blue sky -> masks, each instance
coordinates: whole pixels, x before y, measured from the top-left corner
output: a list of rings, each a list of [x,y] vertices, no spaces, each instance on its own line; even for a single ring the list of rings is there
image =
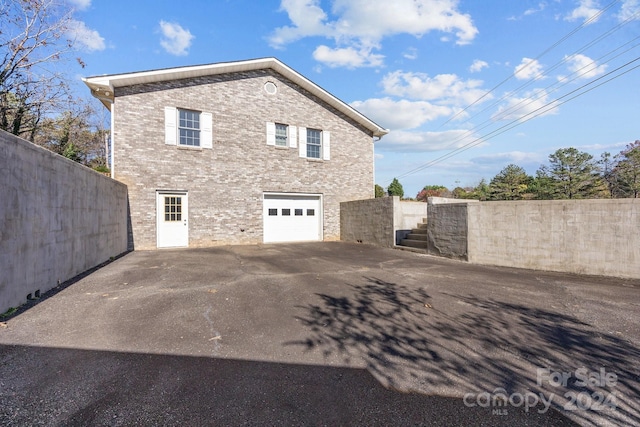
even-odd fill
[[[521,165],[532,175],[556,149],[572,146],[598,156],[604,151],[615,153],[640,137],[640,67],[640,33],[640,0],[547,0],[541,1],[473,0],[254,0],[180,1],[66,0],[75,7],[74,37],[87,68],[74,71],[81,77],[274,56],[392,132],[376,143],[376,182],[386,187],[393,177],[399,177],[407,196],[414,196],[424,185],[473,186],[483,178],[490,179],[509,163]]]

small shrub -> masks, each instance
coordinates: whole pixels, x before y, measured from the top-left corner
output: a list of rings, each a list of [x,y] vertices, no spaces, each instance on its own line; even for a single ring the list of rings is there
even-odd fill
[[[105,173],[110,173],[110,169],[105,165],[100,165],[93,168],[93,169],[98,172]]]
[[[17,310],[18,309],[14,307],[10,307],[7,311],[1,314],[0,313],[0,318],[3,318],[8,317],[14,314]]]

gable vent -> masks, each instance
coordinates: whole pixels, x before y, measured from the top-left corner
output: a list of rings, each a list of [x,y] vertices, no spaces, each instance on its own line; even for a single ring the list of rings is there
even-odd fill
[[[264,88],[265,92],[271,95],[275,95],[277,92],[277,86],[272,82],[267,82],[266,84],[265,82]]]

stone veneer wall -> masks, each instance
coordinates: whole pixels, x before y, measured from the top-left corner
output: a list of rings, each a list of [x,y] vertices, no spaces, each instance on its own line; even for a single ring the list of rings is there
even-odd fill
[[[126,186],[74,162],[0,130],[0,169],[3,173],[0,194],[0,313],[25,302],[29,294],[35,297],[37,293],[44,293],[57,285],[118,255],[127,251],[127,190]]]
[[[156,247],[156,190],[187,190],[189,203],[189,245],[193,247],[235,243],[258,243],[263,241],[262,197],[264,192],[309,193],[323,195],[324,227],[324,240],[337,240],[340,235],[340,202],[373,197],[373,139],[371,133],[298,86],[269,69],[118,88],[113,106],[115,178],[129,186],[134,249],[152,249]],[[193,149],[164,145],[164,110],[168,106],[213,113],[213,149]],[[328,161],[299,158],[298,148],[282,148],[266,145],[266,121],[331,131],[331,157]],[[275,95],[266,94],[264,84],[269,81],[275,83],[278,89]]]

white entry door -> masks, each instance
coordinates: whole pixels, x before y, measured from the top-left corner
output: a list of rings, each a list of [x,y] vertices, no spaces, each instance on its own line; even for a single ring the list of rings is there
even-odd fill
[[[316,241],[322,240],[322,225],[321,196],[317,195],[273,194],[264,194],[263,209],[263,239],[264,243],[279,242]]]
[[[187,193],[173,193],[157,192],[157,248],[182,247],[188,247],[188,202]]]

